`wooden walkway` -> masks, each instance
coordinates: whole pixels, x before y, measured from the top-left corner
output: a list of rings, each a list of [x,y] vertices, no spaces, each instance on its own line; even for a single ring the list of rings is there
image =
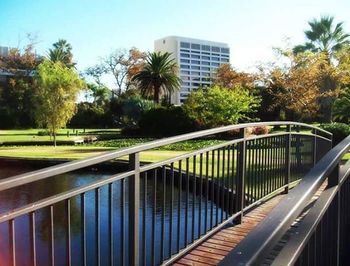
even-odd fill
[[[244,216],[241,224],[235,225],[230,227],[224,228],[190,251],[181,258],[176,261],[173,265],[184,266],[182,265],[192,266],[217,265],[231,250],[237,246],[240,241],[246,237],[248,233],[256,227],[271,211],[287,194],[281,194],[263,203]],[[309,208],[316,201],[322,192],[327,186],[327,181],[325,181],[310,201]],[[298,226],[298,224],[305,216],[309,209],[307,207],[291,227],[294,228]],[[272,258],[277,254],[274,251]],[[279,243],[280,247],[284,243]],[[289,232],[285,233],[289,235]]]
[[[184,256],[174,263],[174,265],[196,265],[200,266],[205,265],[216,265],[250,232],[259,223],[265,218],[268,214],[279,202],[286,194],[281,194],[262,204],[244,216],[241,224],[230,227],[224,228],[196,247]]]

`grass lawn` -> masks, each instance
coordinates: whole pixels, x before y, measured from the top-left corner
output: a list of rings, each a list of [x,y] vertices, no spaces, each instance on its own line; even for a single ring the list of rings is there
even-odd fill
[[[15,158],[22,158],[45,159],[79,159],[88,157],[100,154],[107,151],[117,150],[112,147],[99,147],[83,145],[82,146],[78,145],[79,146],[59,146],[55,147],[51,146],[20,146],[4,147],[0,147],[0,156]],[[163,160],[185,153],[185,151],[177,151],[155,150],[150,151],[146,151],[141,153],[140,158],[142,161],[151,162],[159,161]],[[127,159],[126,157],[124,158],[118,158],[121,159]]]
[[[46,141],[50,141],[50,136],[47,135],[43,136],[39,136],[37,132],[44,132],[44,129],[27,129],[25,130],[0,130],[0,143],[7,142],[31,141],[35,142]],[[73,134],[73,129],[60,129],[57,133],[57,140],[66,141],[70,141],[80,139],[87,135],[118,134],[120,133],[120,129],[85,129],[85,133],[83,129],[78,129],[78,137],[75,130]],[[70,136],[68,138],[67,133],[69,131]]]

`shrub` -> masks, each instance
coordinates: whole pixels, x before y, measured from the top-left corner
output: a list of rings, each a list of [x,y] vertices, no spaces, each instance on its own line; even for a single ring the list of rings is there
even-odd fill
[[[181,107],[170,106],[172,107],[161,107],[150,110],[143,115],[139,123],[140,134],[147,136],[156,136],[154,137],[170,136],[190,132],[195,130],[195,124],[193,119],[189,118]]]
[[[267,126],[256,126],[258,127],[253,127],[252,130],[252,134],[257,135],[259,135],[268,134],[270,130],[269,129]]]
[[[320,127],[325,130],[331,132],[333,135],[333,145],[336,145],[349,135],[350,135],[350,129],[349,125],[342,123],[330,123],[328,124],[321,124]]]
[[[260,102],[260,98],[253,95],[246,89],[239,86],[230,89],[217,86],[212,87],[207,89],[200,89],[191,93],[183,107],[187,115],[191,118],[195,120],[199,127],[206,128],[216,127],[226,125],[235,124],[242,121],[251,121],[250,115],[255,112]]]

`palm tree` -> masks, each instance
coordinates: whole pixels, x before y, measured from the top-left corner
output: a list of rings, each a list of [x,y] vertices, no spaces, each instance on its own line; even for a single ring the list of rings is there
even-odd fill
[[[133,76],[132,81],[136,81],[141,91],[144,96],[148,96],[153,95],[153,98],[156,103],[159,103],[160,95],[163,94],[170,94],[179,89],[180,88],[181,80],[177,75],[177,64],[173,58],[171,58],[171,54],[167,52],[166,53],[154,52],[153,53],[149,53],[146,59],[146,63],[143,69],[135,75]]]
[[[329,65],[332,65],[335,53],[350,43],[349,38],[350,35],[344,32],[343,25],[343,21],[334,25],[334,17],[328,16],[321,16],[320,20],[314,19],[308,22],[310,29],[305,31],[305,35],[308,40],[305,44],[294,47],[293,52],[297,53],[309,51],[316,53],[322,53],[326,56],[326,60]],[[332,106],[334,99],[332,96],[328,96],[327,93],[335,90],[337,86],[337,82],[329,74],[325,73],[322,78],[322,84],[320,87],[320,91],[326,95],[319,98],[319,107],[320,105],[319,116],[322,122],[331,122],[332,118]]]
[[[314,19],[308,22],[310,29],[305,31],[305,35],[308,40],[305,44],[294,47],[293,51],[296,53],[307,51],[318,52],[322,52],[326,54],[330,58],[333,56],[334,52],[338,51],[342,48],[347,44],[350,44],[348,39],[350,35],[345,33],[343,27],[343,22],[338,23],[334,26],[334,17],[328,16],[321,16],[320,20]]]
[[[53,49],[49,49],[49,53],[48,54],[49,59],[54,62],[61,62],[68,67],[72,67],[76,64],[74,63],[73,62],[73,55],[71,51],[72,47],[67,41],[63,39],[59,39],[56,43],[53,44]]]

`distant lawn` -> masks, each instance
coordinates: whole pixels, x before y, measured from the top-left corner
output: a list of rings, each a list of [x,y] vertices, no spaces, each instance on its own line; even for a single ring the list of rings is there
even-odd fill
[[[51,146],[26,146],[0,147],[0,156],[14,158],[21,158],[44,159],[80,159],[88,157],[97,155],[107,151],[112,151],[117,149],[110,147],[98,147],[82,145],[78,145],[76,146],[59,146],[55,147]],[[141,161],[150,162],[154,162],[164,160],[176,156],[180,155],[185,153],[185,151],[177,151],[155,150],[147,151],[141,153],[140,157]],[[126,157],[118,159],[127,159]]]
[[[20,142],[25,141],[36,142],[45,141],[49,141],[53,139],[49,135],[39,136],[39,133],[43,133],[46,131],[43,129],[28,129],[24,130],[0,130],[0,143],[7,142]],[[80,139],[87,135],[104,135],[119,134],[121,129],[85,129],[85,133],[83,129],[78,129],[73,131],[73,129],[60,129],[57,133],[57,140],[62,141],[72,141]],[[70,132],[68,137],[67,132]],[[75,132],[78,131],[78,134]]]

